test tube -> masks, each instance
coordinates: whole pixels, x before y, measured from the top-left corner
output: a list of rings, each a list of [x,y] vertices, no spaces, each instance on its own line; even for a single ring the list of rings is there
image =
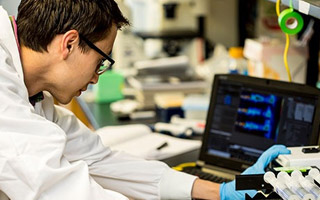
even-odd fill
[[[315,200],[315,199],[314,195],[311,194],[300,185],[298,181],[295,180],[288,175],[288,173],[284,172],[279,172],[277,176],[278,181],[280,181],[288,186],[295,194],[299,195],[302,199],[303,200]]]
[[[295,180],[299,182],[302,187],[303,187],[309,192],[315,196],[317,200],[320,200],[320,189],[313,183],[309,180],[303,177],[302,173],[298,170],[294,170],[291,174],[291,177]]]
[[[308,175],[310,176],[320,184],[320,174],[319,170],[318,170],[314,168],[312,168],[311,170],[310,168]]]
[[[284,200],[300,200],[299,196],[295,195],[286,185],[281,182],[277,180],[274,174],[274,173],[269,171],[264,174],[264,181],[267,183],[271,184],[278,195]]]

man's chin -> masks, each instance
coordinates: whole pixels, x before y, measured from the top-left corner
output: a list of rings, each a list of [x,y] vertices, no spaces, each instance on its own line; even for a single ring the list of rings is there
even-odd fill
[[[60,104],[64,104],[65,105],[71,102],[72,101],[72,97],[70,98],[55,98]]]

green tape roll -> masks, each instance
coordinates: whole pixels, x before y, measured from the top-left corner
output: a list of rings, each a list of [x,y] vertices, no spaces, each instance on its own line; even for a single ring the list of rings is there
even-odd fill
[[[280,14],[278,20],[278,22],[282,31],[288,34],[296,34],[302,30],[304,24],[302,16],[298,13],[292,10],[294,9],[291,8],[290,8],[283,10]]]

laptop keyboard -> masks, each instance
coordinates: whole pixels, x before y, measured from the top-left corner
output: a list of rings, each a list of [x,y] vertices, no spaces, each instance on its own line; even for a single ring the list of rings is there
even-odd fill
[[[219,176],[204,172],[200,169],[195,167],[186,167],[181,171],[183,172],[197,176],[201,179],[202,179],[218,183],[226,182],[230,182],[232,180],[225,178]]]

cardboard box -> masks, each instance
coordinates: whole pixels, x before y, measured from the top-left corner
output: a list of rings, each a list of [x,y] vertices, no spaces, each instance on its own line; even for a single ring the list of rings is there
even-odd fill
[[[288,81],[288,75],[284,63],[283,59],[283,55],[285,47],[285,43],[278,40],[272,40],[262,41],[250,39],[246,39],[245,44],[244,51],[244,55],[249,61],[248,71],[249,75],[259,77],[274,79],[279,80]],[[292,44],[289,46],[288,57],[288,63],[292,79],[293,82],[302,83],[306,83],[306,73],[308,52],[306,47],[298,47]]]

